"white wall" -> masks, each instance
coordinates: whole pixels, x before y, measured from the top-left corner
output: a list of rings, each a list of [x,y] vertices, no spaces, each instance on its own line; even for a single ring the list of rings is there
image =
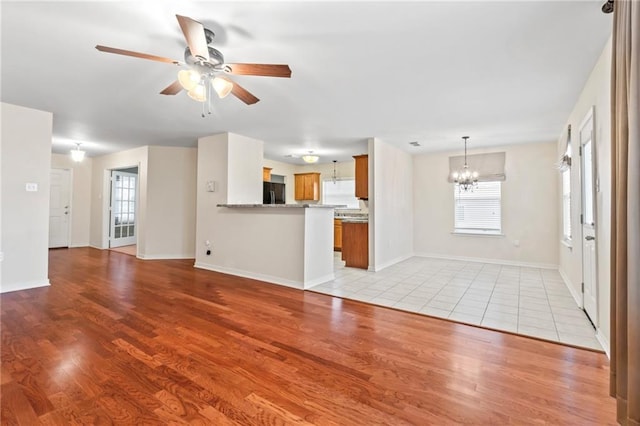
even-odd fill
[[[92,167],[93,158],[85,157],[82,162],[76,162],[72,160],[69,154],[51,154],[51,168],[66,169],[71,170],[72,179],[71,190],[71,217],[70,230],[71,234],[70,247],[80,247],[89,245],[90,237],[91,197]]]
[[[413,170],[414,166],[411,155],[397,148],[378,139],[372,139],[369,143],[369,236],[370,243],[369,256],[369,269],[377,271],[407,258],[413,255],[413,210],[414,183]]]
[[[90,246],[103,249],[108,248],[108,241],[109,215],[106,213],[109,205],[110,187],[110,170],[138,166],[138,183],[137,228],[138,233],[137,244],[141,247],[145,247],[145,223],[147,208],[147,172],[148,146],[137,148],[116,153],[93,158],[91,185],[91,210],[90,233]]]
[[[527,265],[558,267],[558,192],[557,183],[558,173],[555,164],[558,160],[555,143],[536,144],[516,145],[479,150],[470,150],[470,154],[489,152],[506,152],[506,180],[502,185],[502,229],[505,236],[478,236],[454,235],[454,202],[453,185],[447,181],[449,170],[449,156],[460,154],[460,150],[413,156],[414,202],[414,251],[418,255],[473,259]]]
[[[138,250],[138,256],[145,259],[188,258],[195,258],[196,183],[197,150],[192,148],[150,146],[148,151],[147,200],[145,223],[145,245]]]
[[[227,203],[251,203],[262,204],[263,198],[262,170],[263,164],[263,142],[259,140],[236,134],[228,133],[227,135],[229,144],[227,149],[228,161],[227,170],[228,176],[227,185],[228,183]]]
[[[262,142],[231,134],[221,134],[198,139],[197,175],[196,267],[257,279],[298,288],[303,288],[333,279],[333,209],[317,208],[313,209],[293,207],[268,207],[234,208],[218,207],[218,204],[262,204]],[[207,191],[206,183],[214,179],[218,184],[215,192]],[[206,254],[206,241],[210,242],[211,255]],[[256,189],[260,200],[255,200],[251,192]],[[257,172],[249,169],[247,163]]]
[[[582,305],[581,283],[582,279],[582,241],[580,220],[581,206],[581,191],[578,149],[580,124],[591,107],[595,105],[595,158],[600,191],[596,195],[596,225],[598,293],[598,315],[595,320],[598,330],[598,336],[608,352],[610,339],[610,231],[611,219],[610,215],[611,203],[611,139],[610,96],[611,40],[609,40],[588,79],[564,127],[571,124],[572,128],[572,146],[573,150],[571,176],[571,219],[573,243],[571,248],[559,243],[559,268],[578,304]],[[558,159],[563,143],[561,138],[558,143]],[[557,214],[561,217],[561,205]],[[559,176],[557,186],[562,184]]]
[[[5,292],[49,285],[48,272],[49,187],[50,181],[52,130],[52,113],[1,103],[0,107],[1,137],[1,222],[1,240],[0,245],[3,255],[0,283],[0,292]],[[27,192],[25,186],[28,182],[37,184],[37,192]]]

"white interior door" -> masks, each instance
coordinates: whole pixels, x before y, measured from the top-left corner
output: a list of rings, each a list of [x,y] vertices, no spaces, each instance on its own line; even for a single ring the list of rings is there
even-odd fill
[[[136,218],[136,210],[137,174],[121,171],[113,170],[111,174],[110,234],[109,247],[117,247],[136,244],[137,233]]]
[[[50,204],[49,227],[49,248],[68,247],[69,243],[70,233],[69,235],[71,213],[70,208],[70,201],[71,193],[70,189],[71,179],[71,174],[70,170],[64,169],[52,169],[50,175]]]
[[[583,307],[593,324],[597,327],[598,310],[597,272],[596,263],[596,187],[594,132],[594,116],[592,108],[584,119],[580,129],[581,182],[582,190],[582,238]]]

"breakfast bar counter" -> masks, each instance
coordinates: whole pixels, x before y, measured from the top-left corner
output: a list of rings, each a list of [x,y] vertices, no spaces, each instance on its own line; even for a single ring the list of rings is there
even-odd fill
[[[203,261],[197,262],[195,266],[203,268],[301,289],[305,289],[334,279],[333,242],[333,219],[335,206],[329,205],[299,204],[217,204],[216,218],[220,227],[215,230],[216,237],[212,238],[211,256],[206,256]],[[216,242],[220,238],[224,238],[224,250],[216,250]]]

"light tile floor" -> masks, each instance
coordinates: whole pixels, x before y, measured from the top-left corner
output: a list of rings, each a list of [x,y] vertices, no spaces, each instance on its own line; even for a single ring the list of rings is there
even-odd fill
[[[345,268],[338,252],[335,257],[335,280],[313,287],[312,291],[398,309],[452,320],[578,346],[601,350],[601,346],[595,337],[595,331],[585,314],[577,305],[558,272],[553,270],[461,261],[414,257],[376,273],[354,268]]]

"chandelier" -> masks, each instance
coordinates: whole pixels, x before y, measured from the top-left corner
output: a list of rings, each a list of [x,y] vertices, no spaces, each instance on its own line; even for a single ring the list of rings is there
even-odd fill
[[[467,140],[470,138],[467,136],[463,136],[465,148],[464,159],[464,165],[462,169],[458,171],[454,171],[452,174],[453,182],[457,184],[459,189],[466,192],[472,191],[477,186],[478,178],[478,173],[475,171],[470,171],[467,162]]]

